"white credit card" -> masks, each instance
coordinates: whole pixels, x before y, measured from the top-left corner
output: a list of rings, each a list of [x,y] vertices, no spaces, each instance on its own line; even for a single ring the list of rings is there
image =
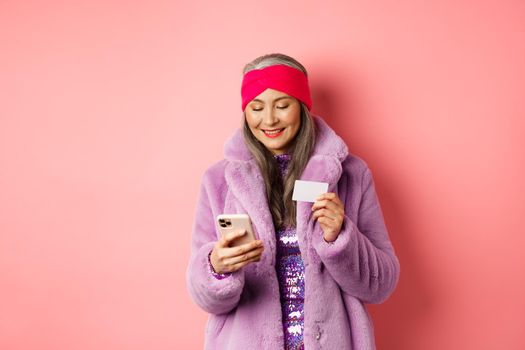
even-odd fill
[[[299,201],[311,202],[315,202],[316,198],[320,195],[327,192],[328,188],[328,183],[311,181],[297,180],[295,182],[292,198],[292,200]]]

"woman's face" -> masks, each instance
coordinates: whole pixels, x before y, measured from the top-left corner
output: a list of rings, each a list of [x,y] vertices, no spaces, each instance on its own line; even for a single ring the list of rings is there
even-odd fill
[[[275,155],[283,154],[291,144],[300,127],[300,119],[301,107],[299,101],[293,97],[279,91],[272,89],[267,89],[247,104],[245,111],[246,120],[249,127],[255,137],[261,142]]]

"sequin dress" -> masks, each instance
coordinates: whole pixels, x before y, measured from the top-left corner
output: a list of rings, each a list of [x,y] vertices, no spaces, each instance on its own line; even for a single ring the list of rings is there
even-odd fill
[[[285,342],[285,349],[289,350],[304,349],[303,339],[304,323],[304,265],[301,256],[297,239],[296,228],[291,226],[281,226],[276,232],[277,251],[276,252],[276,270],[279,283],[283,322],[283,327]],[[290,154],[274,155],[278,163],[281,173],[282,180],[287,173],[289,162],[291,158]]]
[[[281,226],[276,232],[276,271],[279,283],[280,297],[282,315],[285,350],[304,350],[303,338],[304,326],[304,265],[300,253],[295,227],[287,226]],[[279,167],[282,180],[287,173],[289,162],[291,158],[290,154],[274,155]],[[211,273],[218,279],[222,279],[231,275],[231,273],[216,273],[211,265],[210,257],[211,250],[208,255],[209,268]]]

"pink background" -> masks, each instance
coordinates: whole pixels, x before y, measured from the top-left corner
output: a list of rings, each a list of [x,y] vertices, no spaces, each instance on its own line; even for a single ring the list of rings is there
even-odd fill
[[[206,315],[190,299],[184,283],[195,204],[202,172],[221,157],[224,140],[241,124],[240,87],[242,66],[259,55],[279,51],[299,59],[309,70],[315,110],[344,138],[352,152],[366,160],[373,172],[389,232],[402,264],[399,287],[385,304],[371,306],[379,349],[525,349],[525,262],[524,258],[525,171],[525,3],[521,1],[306,1],[224,2],[130,1],[0,1],[0,350],[68,349],[202,349]]]

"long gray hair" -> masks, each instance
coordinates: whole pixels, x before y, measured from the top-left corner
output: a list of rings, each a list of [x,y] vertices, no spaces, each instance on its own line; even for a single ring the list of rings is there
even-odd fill
[[[272,153],[254,136],[248,125],[244,113],[243,130],[244,140],[255,159],[261,171],[264,180],[269,207],[276,230],[282,226],[296,226],[296,204],[292,199],[293,187],[296,179],[300,177],[310,157],[315,145],[315,124],[306,106],[299,100],[301,106],[300,127],[288,150],[291,156],[286,177],[282,183],[278,164]],[[243,70],[243,75],[254,69],[259,69],[278,64],[284,64],[297,69],[308,75],[305,67],[292,57],[279,53],[273,53],[258,57],[246,65]]]

